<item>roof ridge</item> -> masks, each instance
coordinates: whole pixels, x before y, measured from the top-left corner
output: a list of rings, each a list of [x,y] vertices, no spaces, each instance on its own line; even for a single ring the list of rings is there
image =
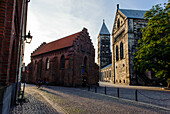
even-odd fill
[[[134,9],[136,10],[130,9],[119,9],[119,11],[123,13],[127,18],[133,18],[140,19],[144,19],[144,16],[146,12],[146,10],[138,10]]]
[[[68,38],[70,38],[70,37],[80,33],[83,31],[81,31],[76,33],[63,37],[58,39],[50,42],[49,43],[45,43],[48,44],[61,40]]]
[[[34,56],[45,53],[59,49],[65,48],[73,45],[74,40],[85,30],[81,30],[83,31],[77,32],[75,33],[62,38],[56,40],[51,42],[47,43],[39,48],[33,52],[31,56]]]
[[[133,9],[118,9],[121,10],[125,10],[138,11],[148,11],[146,10]]]

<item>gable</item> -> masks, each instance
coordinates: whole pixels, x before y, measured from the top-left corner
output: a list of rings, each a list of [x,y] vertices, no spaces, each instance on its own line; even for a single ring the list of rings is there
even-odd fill
[[[81,32],[77,32],[79,33],[76,33],[66,37],[60,39],[46,44],[40,47],[34,52],[33,53],[31,56],[35,56],[41,54],[49,52],[56,50],[61,49],[72,46],[74,41],[78,36]]]
[[[113,27],[112,34],[118,29],[120,28],[118,27],[120,27],[124,24],[127,17],[118,9],[117,10],[115,18]],[[119,22],[119,26],[118,24]]]

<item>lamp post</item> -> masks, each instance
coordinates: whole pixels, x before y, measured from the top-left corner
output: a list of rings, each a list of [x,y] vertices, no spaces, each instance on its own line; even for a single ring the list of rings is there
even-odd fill
[[[25,73],[24,82],[22,95],[22,99],[21,106],[23,103],[24,93],[26,80],[26,75],[29,73],[28,68],[26,70],[25,68],[24,75]],[[30,44],[32,40],[32,37],[30,32],[29,30],[28,35],[24,36],[23,35],[24,39],[25,43],[26,43]]]
[[[30,32],[29,30],[28,35],[24,36],[22,37],[24,37],[24,41],[27,41],[25,42],[30,44],[32,40],[32,37]]]

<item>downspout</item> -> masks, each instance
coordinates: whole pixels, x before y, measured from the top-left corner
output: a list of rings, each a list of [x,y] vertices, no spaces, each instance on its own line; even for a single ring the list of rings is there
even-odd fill
[[[115,85],[116,81],[115,78],[116,80],[115,75],[116,75],[115,72],[115,55],[114,51],[115,53],[114,46],[114,33],[112,33],[112,45],[113,43],[112,48],[112,62],[113,66],[112,64],[113,72],[114,83]]]
[[[115,78],[115,54],[113,53],[114,64],[113,62],[114,66],[114,85],[116,83]],[[114,44],[113,46],[113,51],[114,49]]]
[[[74,59],[75,61],[74,57],[74,53],[73,55],[73,69],[72,82],[72,87],[74,83]]]
[[[15,79],[16,83],[15,90],[15,102],[17,105],[18,101],[17,97],[18,95],[18,82],[19,74],[18,76],[19,71],[19,67],[20,55],[21,45],[20,34],[20,30],[18,29],[19,30],[15,30],[17,31],[16,36],[17,38],[18,36],[18,46],[17,57],[17,61],[16,66],[17,70],[15,76],[16,76]],[[18,28],[20,24],[19,21],[18,8],[18,0],[16,0],[16,4],[15,8],[16,12],[16,17],[13,18],[16,18],[17,22],[17,24]]]
[[[18,55],[17,58],[18,56],[17,61],[17,65],[16,80],[17,81],[16,84],[15,96],[16,94],[15,98],[16,104],[18,102],[17,95],[18,97],[18,93],[19,89],[18,91],[19,87],[18,89],[19,83],[18,85],[19,81],[19,76],[21,71],[19,70],[21,70],[20,67],[21,67],[20,64],[21,61],[23,56],[22,49],[24,48],[21,47],[24,42],[23,43],[23,39],[21,35],[22,35],[21,31],[22,33],[22,28],[21,28],[23,25],[24,22],[25,26],[23,27],[24,31],[24,37],[26,34],[26,28],[27,16],[28,2],[30,1],[26,1],[26,3],[24,0],[25,8],[24,12],[25,13],[20,15],[23,16],[24,15],[25,19],[23,23],[21,23],[20,30],[18,30],[19,35],[18,33],[19,41]],[[16,0],[16,9],[17,21],[18,27],[20,25],[19,21],[18,8],[18,0]],[[20,38],[21,36],[21,40]],[[22,10],[23,12],[23,9]],[[22,22],[22,19],[21,20]]]

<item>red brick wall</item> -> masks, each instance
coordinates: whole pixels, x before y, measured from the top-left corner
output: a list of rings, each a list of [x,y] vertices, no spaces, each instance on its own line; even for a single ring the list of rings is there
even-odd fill
[[[0,2],[0,84],[7,84],[10,82],[14,83],[16,82],[16,78],[18,66],[17,62],[19,57],[18,58],[18,53],[21,51],[17,49],[20,49],[20,43],[21,37],[18,36],[22,36],[20,29],[21,25],[21,19],[24,19],[21,17],[22,7],[26,7],[24,6],[22,6],[23,1],[25,2],[25,0],[2,0]],[[18,16],[16,15],[18,14]],[[18,10],[18,13],[17,12]]]
[[[81,67],[84,63],[84,59],[86,56],[87,60],[87,74],[88,84],[95,84],[99,81],[97,79],[96,81],[97,74],[98,75],[96,67],[94,60],[95,56],[95,52],[94,47],[93,45],[86,29],[83,29],[83,30],[76,40],[74,41],[73,46],[63,49],[51,52],[36,56],[32,56],[31,63],[31,72],[28,81],[35,83],[37,79],[41,79],[42,81],[46,78],[48,79],[49,83],[57,85],[73,86],[82,84]],[[60,60],[62,55],[66,56],[65,57],[65,69],[63,70],[61,70],[60,65],[61,65]],[[46,61],[47,57],[50,61],[50,69],[48,70],[46,70]],[[40,62],[42,59],[42,63]],[[42,64],[42,68],[41,66]]]

